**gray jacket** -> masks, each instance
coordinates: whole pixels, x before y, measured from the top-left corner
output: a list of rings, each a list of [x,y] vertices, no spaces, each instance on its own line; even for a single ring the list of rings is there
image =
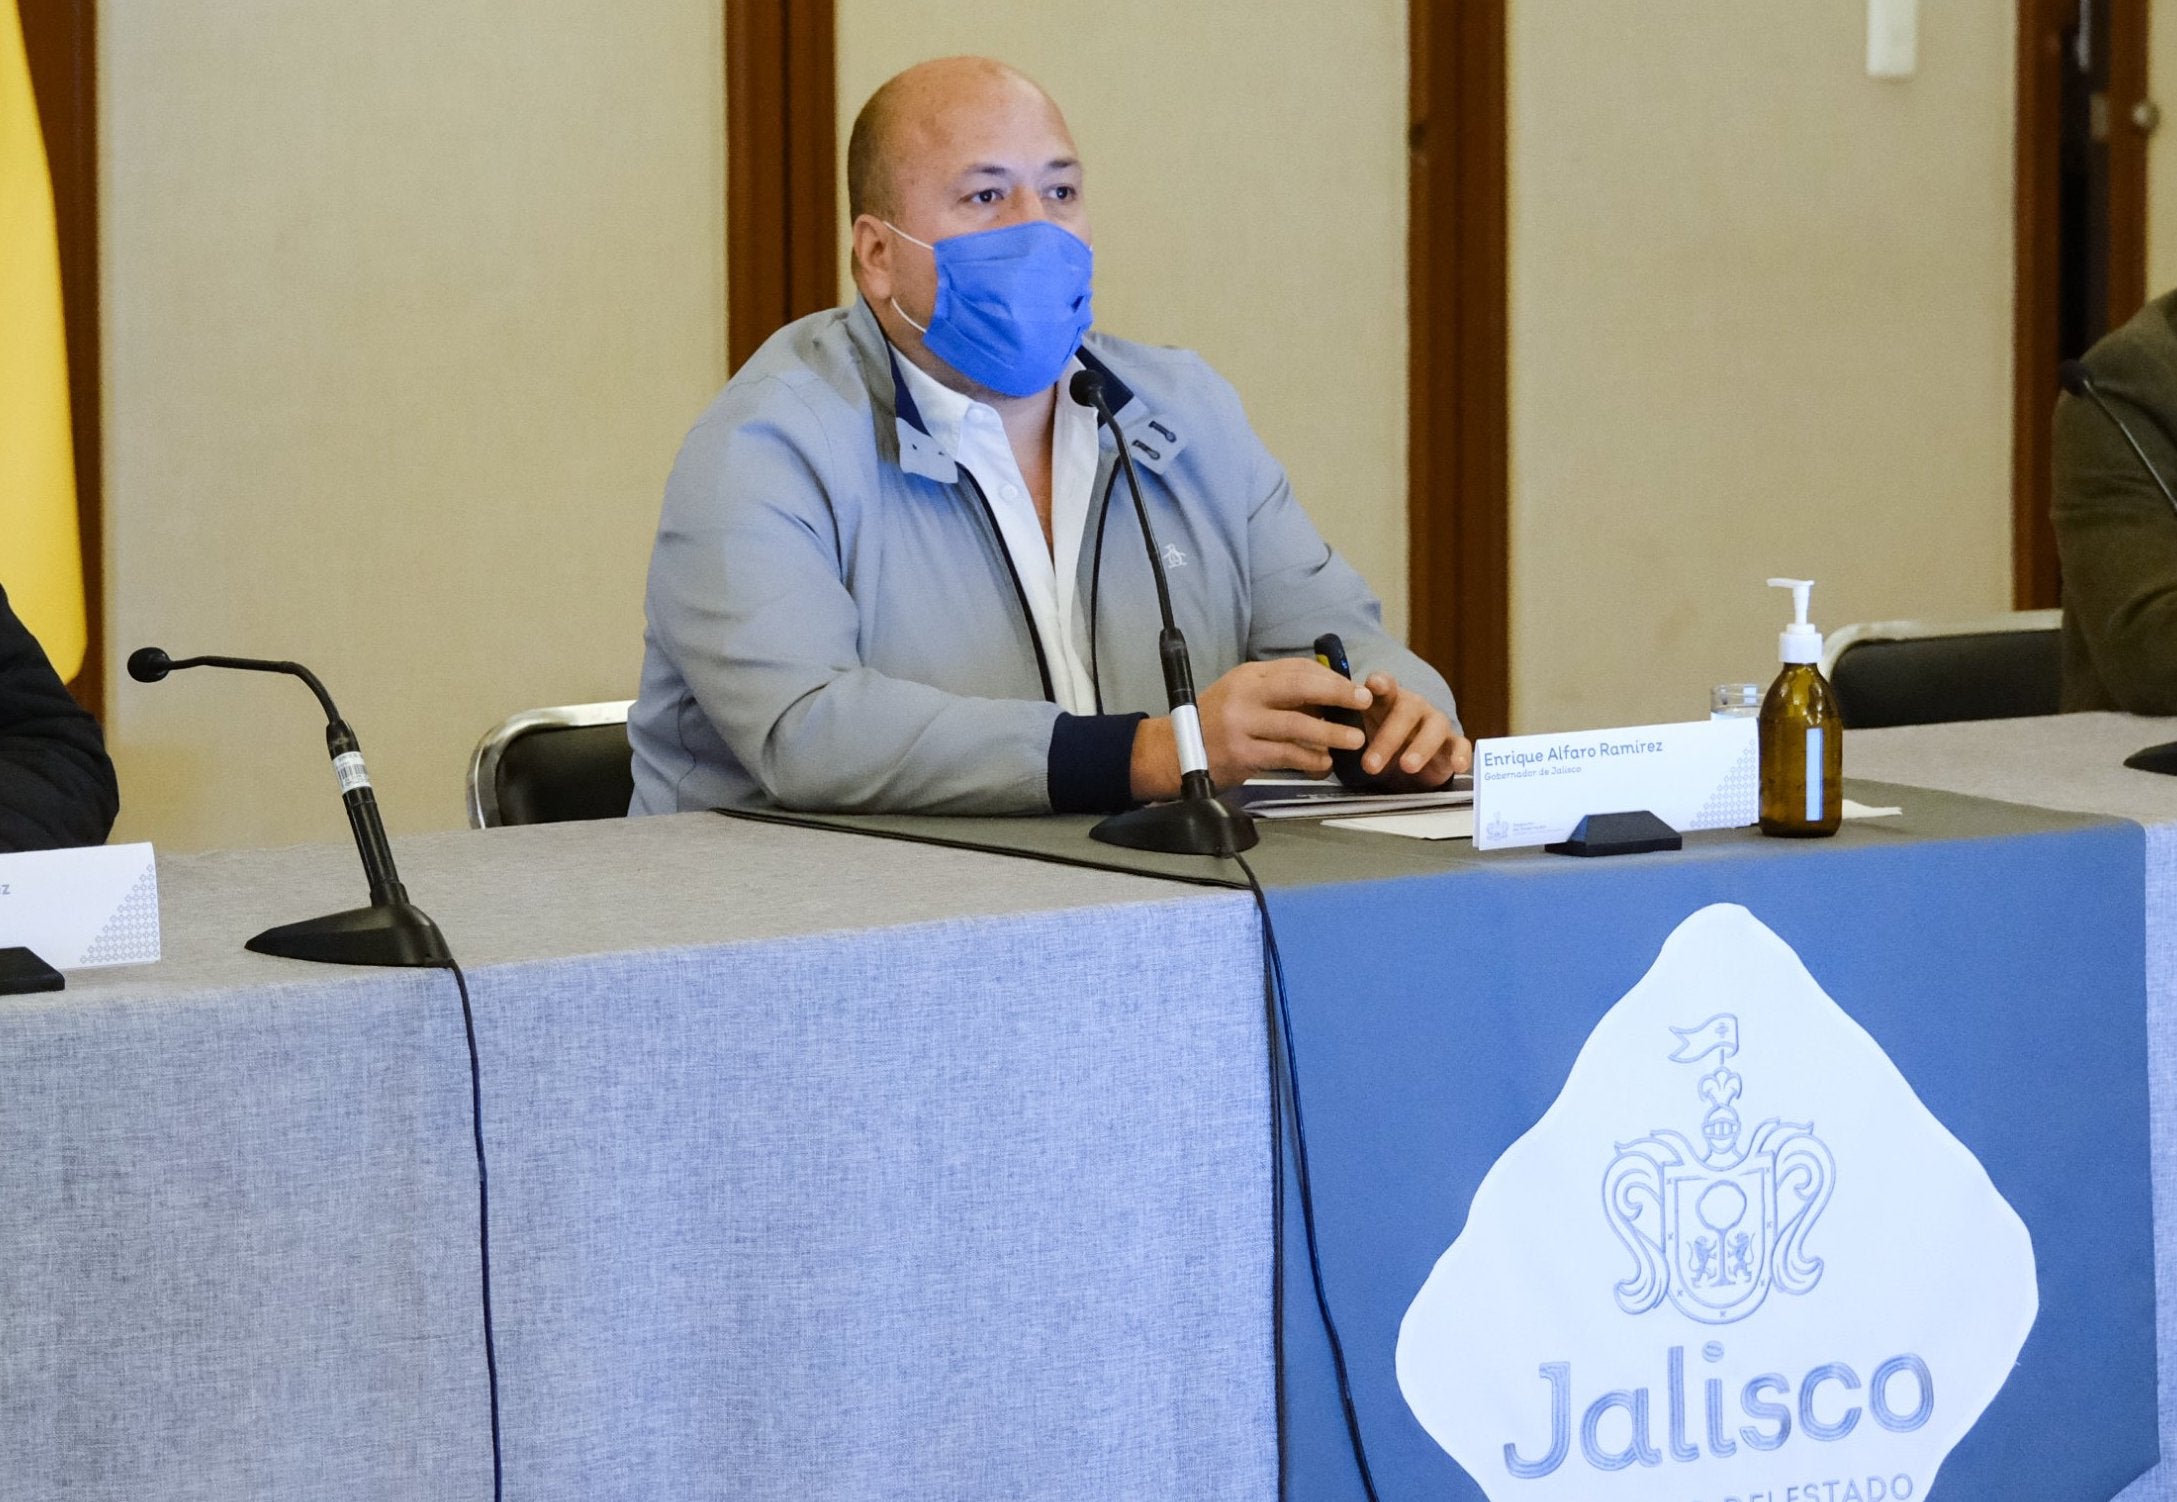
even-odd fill
[[[1140,718],[1165,711],[1154,584],[1128,497],[1112,495],[1117,446],[1105,429],[1080,564],[1101,714],[1068,715],[1051,699],[1042,649],[989,510],[971,479],[927,433],[874,316],[862,301],[784,327],[740,370],[692,428],[671,473],[649,573],[645,664],[630,725],[637,815],[729,805],[823,810],[1012,813],[1099,811],[1127,806],[1132,737]],[[1169,562],[1174,609],[1202,687],[1242,661],[1305,654],[1326,630],[1344,637],[1356,677],[1381,668],[1452,712],[1442,677],[1382,631],[1379,605],[1358,575],[1323,542],[1245,417],[1235,392],[1194,354],[1090,335],[1079,357],[1104,375],[1106,394],[1131,444],[1151,517]]]

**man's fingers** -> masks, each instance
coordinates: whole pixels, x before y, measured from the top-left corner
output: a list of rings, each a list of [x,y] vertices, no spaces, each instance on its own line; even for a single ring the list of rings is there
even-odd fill
[[[1424,716],[1408,740],[1399,760],[1399,770],[1410,775],[1423,773],[1437,757],[1452,734],[1448,718],[1432,708]]]
[[[1327,751],[1331,749],[1354,750],[1362,747],[1366,738],[1361,730],[1295,710],[1264,710],[1247,721],[1244,732],[1262,742],[1299,746]]]
[[[1401,695],[1390,700],[1371,736],[1362,764],[1365,772],[1375,775],[1391,767],[1393,760],[1410,742],[1419,728],[1433,710],[1419,695]]]
[[[1366,709],[1375,698],[1366,686],[1357,684],[1310,658],[1281,658],[1261,665],[1262,672],[1261,701],[1280,708],[1323,707]]]
[[[1281,772],[1298,772],[1313,776],[1324,776],[1332,769],[1330,754],[1322,748],[1286,741],[1249,738],[1238,749],[1238,755],[1250,775]]]
[[[1463,739],[1455,735],[1445,742],[1418,775],[1420,781],[1440,786],[1465,769],[1462,753]]]
[[[1260,743],[1259,758],[1261,770],[1293,770],[1320,777],[1328,774],[1333,764],[1328,752],[1287,743]]]

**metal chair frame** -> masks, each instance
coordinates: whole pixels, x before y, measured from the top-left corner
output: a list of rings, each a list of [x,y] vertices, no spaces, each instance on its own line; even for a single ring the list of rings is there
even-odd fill
[[[626,722],[634,700],[538,708],[512,715],[487,732],[473,750],[468,771],[467,804],[470,827],[479,829],[502,827],[496,781],[499,764],[508,746],[523,736],[541,730],[586,727]]]

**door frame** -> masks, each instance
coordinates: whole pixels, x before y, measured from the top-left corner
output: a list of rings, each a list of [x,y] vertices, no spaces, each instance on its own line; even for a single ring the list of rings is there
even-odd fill
[[[2061,604],[2060,566],[2051,520],[2052,414],[2057,392],[2059,296],[2059,164],[2064,22],[2077,13],[2077,0],[2018,0],[2016,67],[2012,473],[2012,596],[2015,609],[2043,609]],[[2122,325],[2146,300],[2146,132],[2130,118],[2135,104],[2147,99],[2149,0],[2095,0],[2109,6],[2108,157],[2109,264],[2107,274],[2110,328]]]
[[[776,330],[796,318],[837,305],[839,295],[837,199],[834,0],[725,0],[726,259],[728,371],[736,369]]]
[[[1408,633],[1411,646],[1452,681],[1468,735],[1503,735],[1511,729],[1509,529],[1507,0],[1410,0],[1408,324],[1409,342]]]

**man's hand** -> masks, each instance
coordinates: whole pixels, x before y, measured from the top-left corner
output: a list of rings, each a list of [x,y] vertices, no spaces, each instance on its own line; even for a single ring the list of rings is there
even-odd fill
[[[1444,786],[1453,776],[1471,769],[1472,743],[1455,729],[1445,713],[1416,692],[1402,690],[1393,677],[1380,672],[1369,675],[1365,683],[1372,696],[1363,716],[1368,738],[1361,765],[1365,772],[1397,791],[1428,791]]]
[[[1319,776],[1329,773],[1331,748],[1358,750],[1365,744],[1364,732],[1329,721],[1310,711],[1317,707],[1370,711],[1376,695],[1312,660],[1298,657],[1242,664],[1221,677],[1199,694],[1201,726],[1213,781],[1226,788],[1268,771],[1295,770]],[[1172,724],[1164,717],[1144,721],[1134,743],[1131,779],[1133,795],[1144,800],[1176,798],[1181,786]],[[1439,712],[1436,719],[1448,730],[1448,723]]]

